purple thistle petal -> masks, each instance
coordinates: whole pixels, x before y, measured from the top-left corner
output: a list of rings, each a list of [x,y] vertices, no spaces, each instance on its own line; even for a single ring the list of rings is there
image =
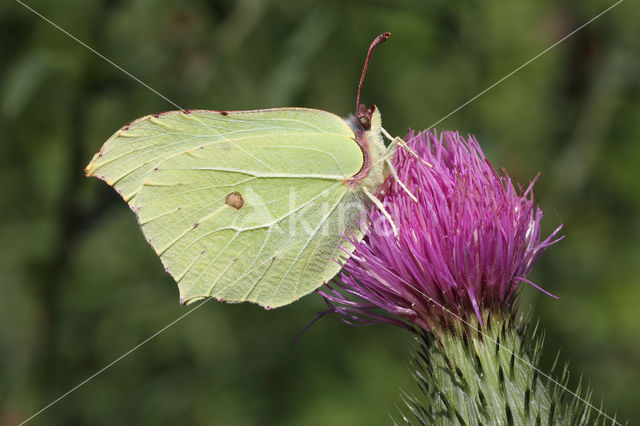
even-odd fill
[[[527,279],[535,260],[546,248],[562,239],[559,226],[544,240],[540,241],[540,223],[543,211],[534,204],[533,187],[538,175],[524,188],[513,182],[504,169],[497,171],[485,157],[476,139],[470,135],[465,139],[457,132],[431,130],[416,135],[412,130],[406,138],[409,145],[429,166],[399,146],[393,162],[399,178],[419,200],[416,204],[396,181],[388,179],[384,186],[382,202],[398,228],[398,237],[394,236],[390,223],[375,206],[368,212],[368,228],[365,238],[359,242],[351,235],[343,237],[356,247],[337,281],[318,290],[334,313],[351,325],[387,323],[411,329],[412,325],[428,330],[447,315],[477,317],[481,325],[483,312],[501,310],[512,305],[523,281],[551,296],[555,297]]]

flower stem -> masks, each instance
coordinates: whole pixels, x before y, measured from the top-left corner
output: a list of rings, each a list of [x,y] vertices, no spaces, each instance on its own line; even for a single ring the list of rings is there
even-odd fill
[[[552,424],[605,424],[609,417],[566,390],[568,371],[565,366],[560,382],[551,380],[537,368],[544,338],[535,331],[528,332],[528,320],[516,327],[514,319],[493,315],[487,316],[483,326],[473,322],[453,324],[447,329],[441,329],[434,333],[425,333],[417,338],[417,347],[413,354],[411,368],[420,391],[414,395],[403,394],[403,398],[412,415],[414,421],[405,415],[403,419],[408,423],[444,425],[459,424],[473,425],[479,424],[529,425]]]

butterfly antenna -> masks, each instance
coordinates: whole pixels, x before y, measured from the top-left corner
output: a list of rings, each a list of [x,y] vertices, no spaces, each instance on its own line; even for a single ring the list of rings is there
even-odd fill
[[[371,44],[368,51],[365,61],[360,80],[358,87],[356,103],[356,111],[359,110],[361,90],[366,73],[368,66],[374,50],[377,46],[387,40],[390,36],[390,32],[386,32],[377,36]]]

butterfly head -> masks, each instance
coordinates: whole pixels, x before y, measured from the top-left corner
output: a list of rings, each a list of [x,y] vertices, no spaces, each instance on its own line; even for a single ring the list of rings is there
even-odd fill
[[[379,133],[381,124],[381,117],[379,109],[375,105],[365,106],[364,104],[360,104],[355,115],[352,115],[345,119],[346,122],[351,128],[357,136],[360,136],[371,131]]]
[[[368,108],[363,104],[359,104],[356,113],[355,120],[358,127],[364,131],[370,130],[371,126],[371,121],[374,111],[376,111],[376,106],[371,104]]]

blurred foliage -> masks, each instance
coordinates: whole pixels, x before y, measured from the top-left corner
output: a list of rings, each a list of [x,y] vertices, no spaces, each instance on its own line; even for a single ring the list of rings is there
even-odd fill
[[[0,423],[17,424],[187,311],[177,303],[177,288],[138,232],[134,215],[105,183],[83,178],[83,168],[103,142],[122,125],[142,115],[176,108],[165,100],[16,2],[0,4],[0,292]],[[364,89],[363,100],[380,106],[385,126],[393,135],[427,127],[610,5],[607,1],[424,1],[146,0],[60,1],[24,0],[30,6],[169,99],[184,108],[241,109],[304,105],[347,115],[354,109],[355,91],[366,48],[376,34],[389,30],[393,37],[375,54]],[[626,1],[437,126],[476,134],[488,156],[525,184],[541,170],[536,194],[546,214],[547,231],[564,222],[567,238],[543,256],[532,278],[560,297],[559,302],[526,287],[521,308],[532,305],[548,335],[543,366],[548,369],[558,348],[571,364],[574,386],[581,372],[592,383],[595,399],[625,419],[640,419],[640,308],[640,148],[639,7]],[[351,328],[330,317],[320,320],[291,348],[293,339],[324,305],[316,294],[292,306],[268,312],[256,306],[207,303],[40,415],[35,424],[325,424],[364,425],[388,423],[401,388],[409,386],[407,335],[390,327]]]

